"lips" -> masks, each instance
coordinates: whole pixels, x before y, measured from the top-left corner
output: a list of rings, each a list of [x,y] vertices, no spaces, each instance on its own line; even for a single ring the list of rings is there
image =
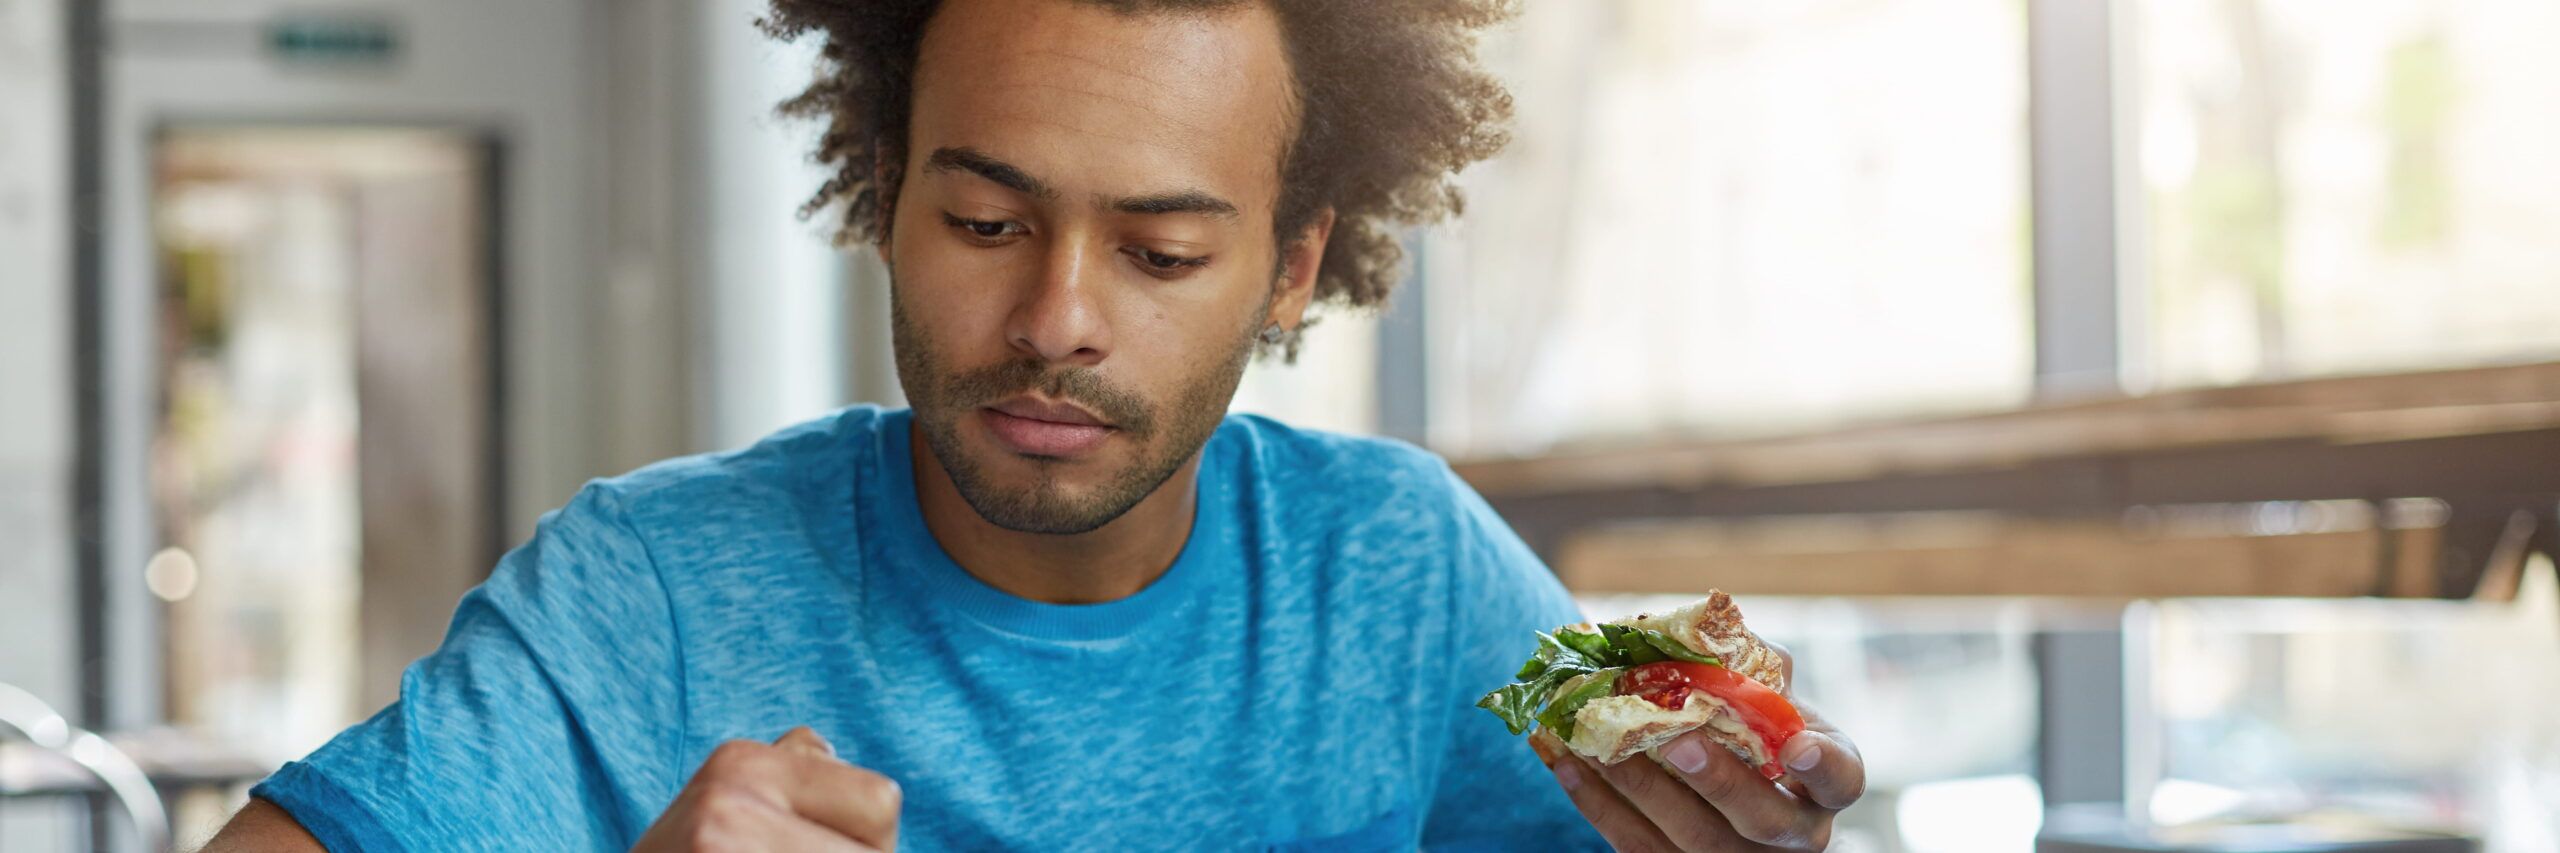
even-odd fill
[[[1070,403],[1020,396],[1003,401],[980,410],[981,415],[997,439],[1011,450],[1024,455],[1057,458],[1071,458],[1085,454],[1100,446],[1116,429],[1093,414]]]

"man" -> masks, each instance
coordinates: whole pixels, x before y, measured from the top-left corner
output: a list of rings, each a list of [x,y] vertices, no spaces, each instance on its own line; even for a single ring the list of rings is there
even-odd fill
[[[1676,775],[1648,761],[1608,768],[1520,743],[1472,701],[1507,680],[1537,630],[1578,620],[1568,596],[1494,514],[1438,460],[1405,445],[1307,432],[1223,411],[1254,352],[1291,349],[1311,301],[1375,305],[1394,276],[1393,225],[1447,214],[1449,173],[1498,149],[1507,101],[1472,62],[1472,31],[1501,17],[1496,2],[1030,0],[779,0],[768,26],[783,37],[822,32],[828,66],[790,110],[828,120],[821,156],[840,170],[818,201],[845,205],[848,235],[873,242],[893,272],[895,351],[913,411],[848,410],[727,454],[674,461],[589,485],[463,601],[442,648],[407,671],[400,701],[263,783],[214,849],[1074,849],[1559,849],[1814,850],[1864,783],[1858,754],[1827,726],[1785,745],[1793,787],[1770,786],[1728,753],[1692,736],[1665,749]]]

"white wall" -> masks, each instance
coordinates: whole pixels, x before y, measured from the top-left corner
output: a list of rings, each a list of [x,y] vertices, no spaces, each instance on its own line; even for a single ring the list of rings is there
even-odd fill
[[[29,690],[67,713],[77,712],[71,550],[69,538],[71,454],[68,274],[67,118],[63,7],[61,0],[0,0],[0,680]],[[0,800],[0,850],[55,849],[71,842],[74,827],[66,803]]]
[[[692,227],[700,252],[696,284],[704,346],[697,355],[699,409],[708,417],[700,442],[711,447],[732,447],[842,404],[847,393],[843,327],[846,280],[844,256],[829,244],[833,212],[799,221],[795,211],[825,179],[826,172],[809,161],[820,128],[808,122],[785,122],[773,116],[774,105],[808,85],[816,64],[816,38],[785,45],[765,37],[753,23],[766,7],[763,0],[707,0],[698,5],[694,36],[699,65],[697,202]]]
[[[0,0],[0,413],[0,527],[0,625],[0,681],[23,686],[66,711],[76,705],[72,653],[72,558],[68,538],[71,462],[68,274],[67,115],[60,0]]]

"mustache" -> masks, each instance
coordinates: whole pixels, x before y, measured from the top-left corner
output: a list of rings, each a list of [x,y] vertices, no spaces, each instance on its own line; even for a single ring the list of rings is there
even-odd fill
[[[955,375],[946,384],[944,398],[975,408],[1034,391],[1054,399],[1081,404],[1112,425],[1136,437],[1149,436],[1156,428],[1152,410],[1142,397],[1110,383],[1092,368],[1052,368],[1038,361],[1021,360],[1005,362]]]

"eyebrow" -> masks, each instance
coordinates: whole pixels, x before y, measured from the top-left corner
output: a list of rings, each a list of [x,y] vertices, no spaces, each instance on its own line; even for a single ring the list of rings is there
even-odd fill
[[[1023,194],[1054,201],[1060,195],[1055,189],[1020,168],[975,149],[966,147],[944,147],[931,152],[926,162],[926,170],[938,172],[964,171]],[[1232,219],[1240,215],[1239,207],[1229,201],[1201,190],[1180,190],[1145,195],[1104,199],[1103,205],[1118,212],[1143,215],[1196,214]]]
[[[1223,218],[1236,218],[1240,213],[1234,204],[1202,191],[1190,190],[1167,193],[1121,198],[1110,201],[1108,206],[1115,210],[1126,213],[1155,215],[1184,213],[1208,215]]]
[[[1054,189],[1015,166],[1004,162],[975,149],[964,147],[947,147],[937,149],[927,158],[926,169],[937,172],[965,171],[1021,193],[1044,199],[1055,199],[1059,195]]]

